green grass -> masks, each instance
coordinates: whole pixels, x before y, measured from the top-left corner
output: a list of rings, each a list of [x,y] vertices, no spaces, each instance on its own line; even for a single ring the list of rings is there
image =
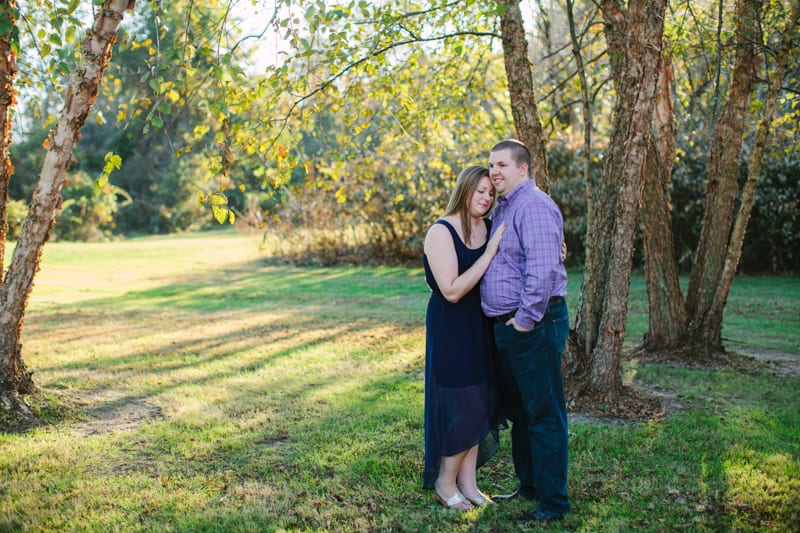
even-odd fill
[[[769,349],[800,354],[800,279],[786,276],[739,276],[734,281],[725,309],[722,336],[727,348],[734,351],[746,348]],[[648,307],[644,275],[633,274],[631,281],[626,339],[626,345],[634,345],[641,341],[648,328]],[[579,275],[575,273],[570,279],[569,290],[574,297],[580,294]],[[685,298],[688,277],[681,279]]]
[[[217,232],[210,235],[139,239],[101,244],[48,243],[26,318],[22,339],[24,358],[43,394],[30,401],[48,424],[24,434],[0,433],[0,531],[669,531],[797,531],[800,518],[800,377],[761,370],[742,375],[729,370],[703,371],[632,361],[625,366],[628,378],[666,394],[677,407],[664,421],[626,424],[573,421],[570,426],[570,486],[575,512],[562,523],[539,529],[513,520],[531,505],[515,500],[487,510],[456,514],[435,505],[429,492],[421,490],[425,283],[420,269],[376,268],[300,268],[268,265],[257,238]],[[797,278],[740,278],[735,282],[725,323],[725,336],[753,349],[770,348],[800,355]],[[504,432],[501,451],[480,473],[480,485],[489,494],[514,488],[508,433]],[[633,278],[629,338],[640,337],[646,329],[642,279]],[[574,317],[581,277],[571,274],[570,303]]]

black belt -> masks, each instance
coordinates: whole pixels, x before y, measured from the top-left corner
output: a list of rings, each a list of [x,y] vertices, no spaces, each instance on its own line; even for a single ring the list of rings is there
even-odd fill
[[[493,322],[498,323],[505,323],[515,316],[517,311],[515,309],[514,311],[498,316],[494,317],[490,317]],[[548,301],[548,305],[556,304],[564,301],[564,296],[553,296]]]

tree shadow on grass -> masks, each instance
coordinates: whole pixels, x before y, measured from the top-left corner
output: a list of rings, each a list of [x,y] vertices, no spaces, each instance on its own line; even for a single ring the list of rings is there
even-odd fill
[[[250,353],[264,347],[265,357],[252,357],[237,367],[232,360],[227,375],[258,370],[276,359],[289,357],[316,344],[334,342],[337,336],[348,337],[374,328],[376,324],[405,327],[419,324],[418,310],[424,309],[425,294],[424,281],[401,269],[305,269],[290,267],[270,267],[260,260],[199,275],[192,274],[164,285],[126,293],[122,296],[85,300],[73,305],[52,305],[29,316],[23,335],[29,349],[25,359],[36,359],[36,339],[45,336],[67,354],[61,362],[33,369],[41,375],[59,375],[52,387],[62,390],[86,387],[87,380],[98,392],[98,399],[114,396],[113,405],[124,403],[126,396],[110,395],[107,381],[116,382],[125,377],[169,375],[184,370],[236,359],[243,351]],[[126,343],[142,349],[120,354],[117,345]],[[111,405],[99,413],[109,417],[116,409]],[[140,401],[151,393],[145,392],[138,398],[130,397],[130,401]],[[272,345],[290,346],[273,353]],[[196,331],[193,336],[177,335],[182,331]],[[103,373],[113,373],[115,379],[104,380]],[[91,403],[91,393],[82,398]],[[227,323],[224,327],[214,328],[220,322]]]

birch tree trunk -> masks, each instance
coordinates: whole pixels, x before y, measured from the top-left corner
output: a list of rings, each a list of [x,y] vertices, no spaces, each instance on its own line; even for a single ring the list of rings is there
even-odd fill
[[[11,131],[12,127],[10,111],[15,102],[15,92],[14,81],[17,73],[15,45],[18,46],[17,7],[13,0],[5,0],[0,3],[0,17],[8,21],[9,32],[0,37],[0,126],[1,130],[0,159],[0,268],[0,283],[4,280],[5,253],[7,234],[7,213],[9,184],[13,171],[9,153],[12,142]],[[20,384],[24,387],[31,385],[30,376],[21,359],[12,357],[6,358],[0,354],[0,402],[5,408],[24,420],[32,422],[35,418],[25,403],[13,391],[5,392],[5,383]]]
[[[642,346],[643,351],[658,352],[679,346],[685,339],[687,315],[680,286],[678,264],[674,251],[669,185],[674,164],[676,128],[672,95],[673,75],[668,56],[662,64],[653,120],[653,140],[649,151],[642,206],[641,221],[649,315],[649,327]]]
[[[20,338],[25,312],[35,275],[39,268],[42,251],[48,238],[61,202],[61,192],[74,147],[80,138],[80,131],[93,107],[102,77],[107,67],[125,9],[133,9],[135,0],[106,0],[96,13],[93,25],[82,44],[82,54],[66,93],[64,107],[57,122],[46,143],[47,150],[37,186],[33,194],[28,216],[25,220],[8,270],[0,288],[0,395],[10,403],[20,395],[34,391],[33,381],[22,360]]]
[[[776,107],[777,100],[787,74],[793,39],[797,37],[797,27],[800,16],[800,3],[796,2],[784,28],[780,48],[777,53],[775,72],[770,83],[767,99],[761,110],[761,115],[756,133],[755,145],[750,155],[747,179],[742,189],[739,209],[731,235],[723,268],[704,325],[708,332],[699,338],[721,338],[722,323],[725,306],[740,258],[747,225],[749,221],[755,197],[756,187],[761,174],[763,157]]]
[[[661,55],[666,0],[631,0],[626,9],[611,0],[601,2],[612,70],[617,92],[610,141],[606,154],[592,227],[587,231],[594,247],[590,262],[586,265],[584,285],[568,359],[571,366],[581,370],[581,376],[569,368],[567,373],[572,380],[569,395],[595,394],[612,403],[618,400],[621,389],[620,360],[625,331],[629,285],[637,218],[643,189],[646,160],[651,138],[651,127]]]
[[[689,318],[687,343],[690,349],[701,357],[724,352],[721,335],[722,325],[721,307],[714,305],[722,282],[722,274],[727,259],[738,187],[737,183],[741,161],[747,111],[753,87],[756,44],[759,39],[759,27],[761,0],[738,0],[736,7],[736,46],[734,67],[728,98],[725,103],[712,140],[706,189],[705,211],[697,250],[689,281],[686,305]]]
[[[519,139],[528,147],[531,154],[531,174],[539,188],[549,193],[548,168],[545,137],[537,109],[527,42],[524,30],[522,16],[519,5],[519,0],[502,0],[499,2],[504,8],[501,18],[501,30],[505,67],[508,83],[513,118]]]

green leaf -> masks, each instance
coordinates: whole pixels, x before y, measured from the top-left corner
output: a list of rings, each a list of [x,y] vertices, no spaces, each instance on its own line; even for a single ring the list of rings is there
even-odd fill
[[[0,14],[0,37],[5,37],[8,41],[10,46],[15,53],[19,55],[19,29],[17,25],[13,23],[10,19],[5,17]]]
[[[0,37],[4,37],[9,35],[13,31],[14,25],[10,19],[4,17],[0,17]]]

